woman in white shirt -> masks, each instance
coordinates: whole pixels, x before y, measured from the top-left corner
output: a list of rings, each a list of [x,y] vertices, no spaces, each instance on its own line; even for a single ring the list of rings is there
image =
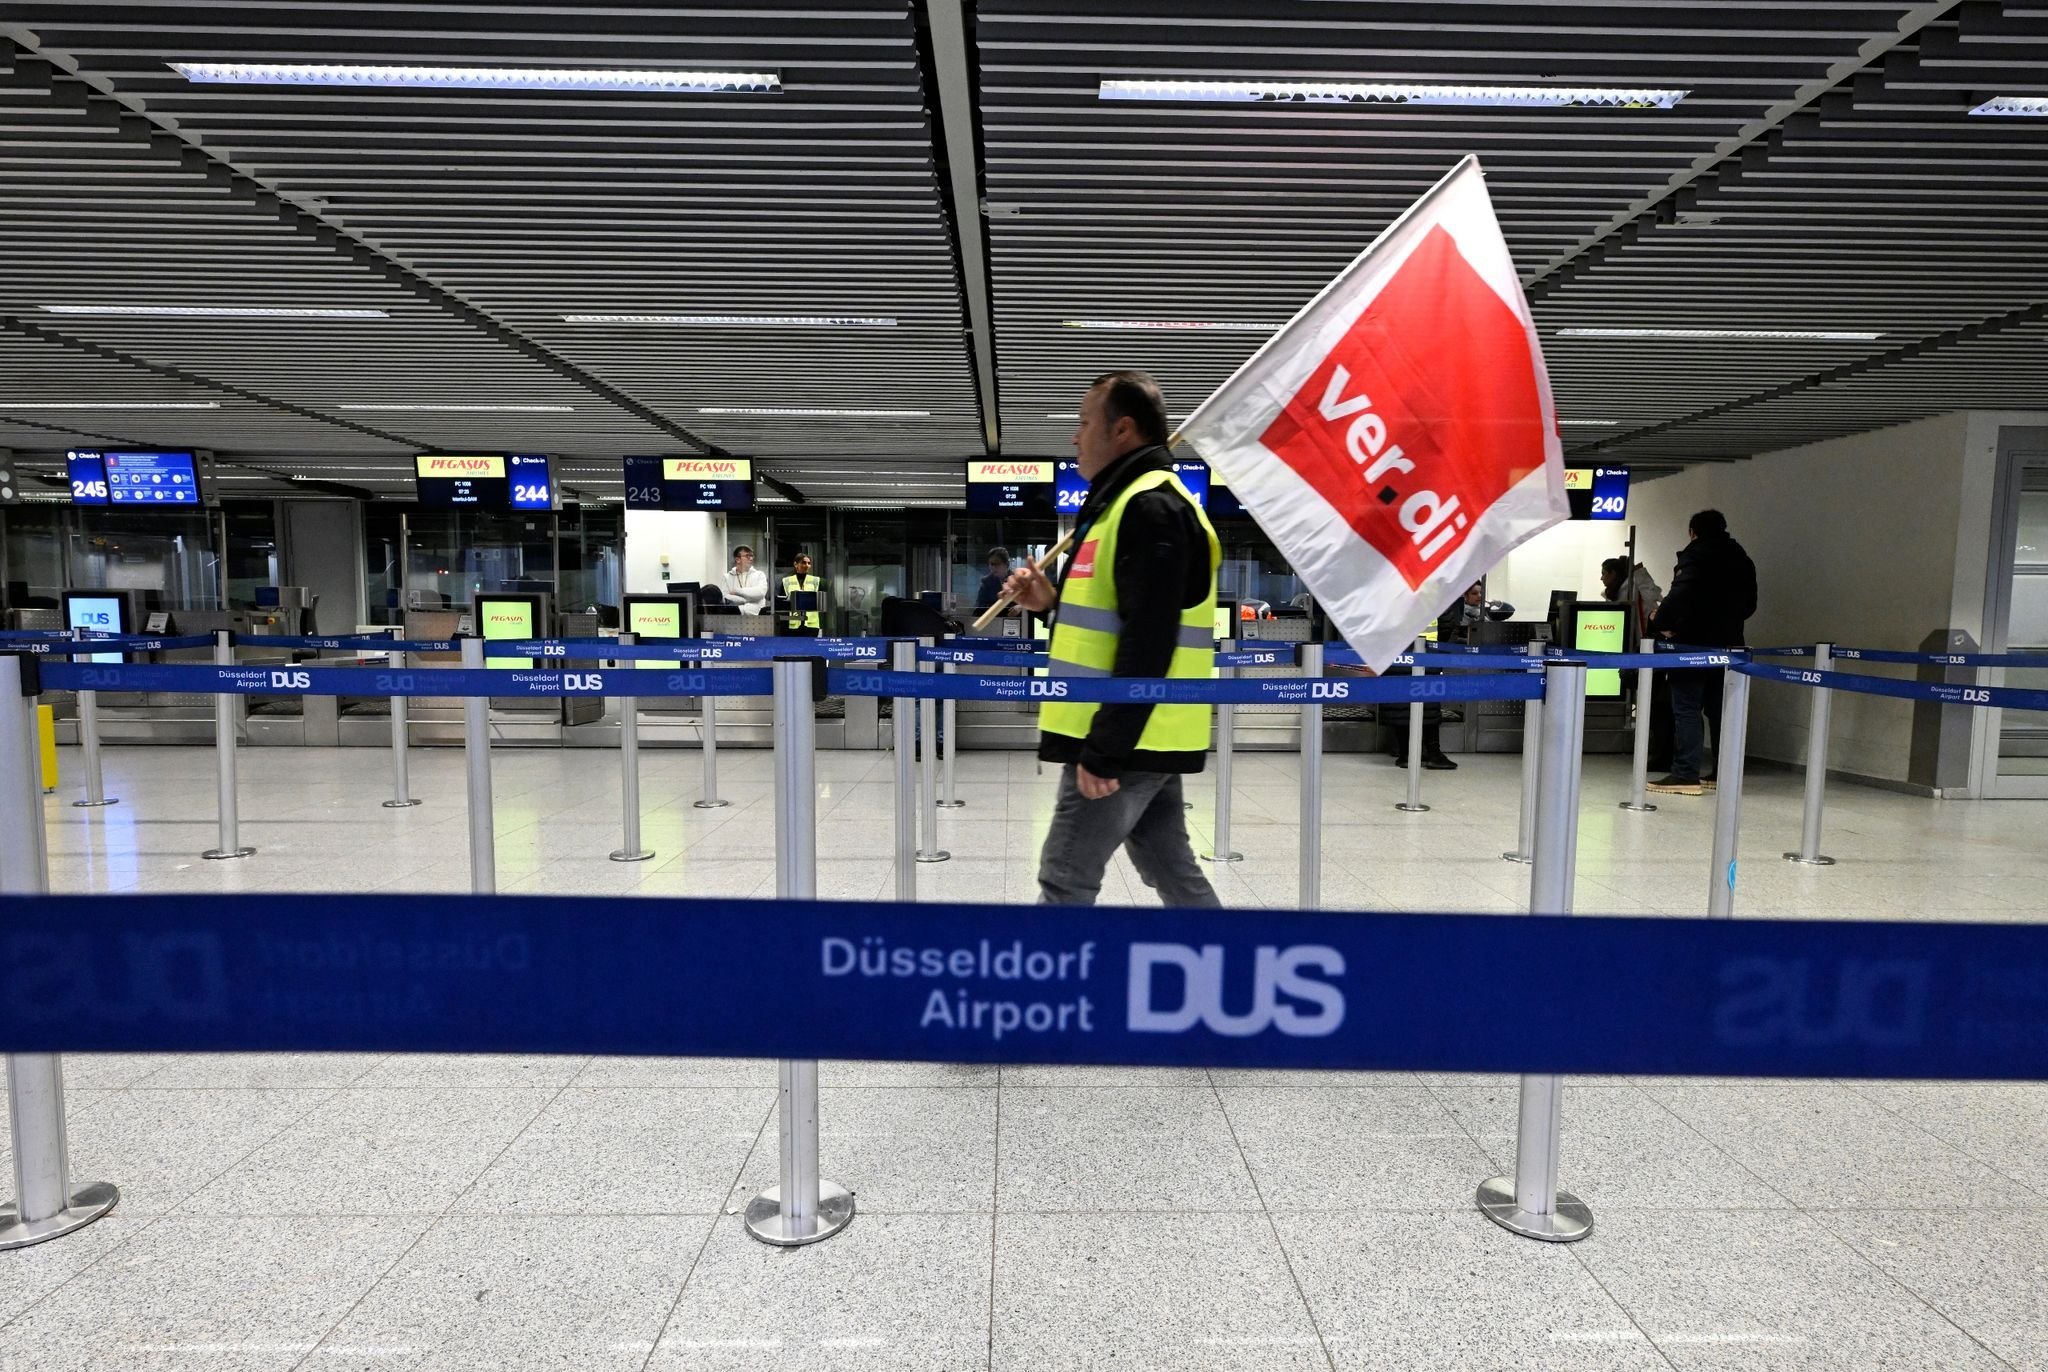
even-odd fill
[[[734,551],[734,566],[723,576],[723,590],[728,599],[738,605],[741,613],[747,615],[759,615],[765,610],[769,591],[766,573],[754,567],[754,554],[751,548],[739,545]]]

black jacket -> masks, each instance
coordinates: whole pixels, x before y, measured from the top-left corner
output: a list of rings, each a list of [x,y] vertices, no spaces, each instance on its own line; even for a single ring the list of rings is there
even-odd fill
[[[1708,647],[1738,646],[1744,642],[1746,620],[1756,612],[1758,595],[1755,565],[1737,541],[1725,534],[1696,538],[1679,552],[1671,586],[1653,619],[1651,628],[1660,638],[1667,634],[1678,644]]]
[[[1172,491],[1163,489],[1134,496],[1123,513],[1113,571],[1121,626],[1112,673],[1116,677],[1157,678],[1166,677],[1178,637],[1181,613],[1208,597],[1211,575],[1207,540],[1191,503]],[[1081,764],[1100,777],[1119,777],[1126,771],[1196,773],[1203,769],[1207,748],[1186,752],[1138,750],[1137,742],[1149,720],[1152,705],[1105,704],[1097,711],[1087,740],[1041,732],[1038,756],[1044,761]],[[1089,527],[1138,475],[1171,467],[1167,448],[1153,445],[1124,455],[1098,476],[1077,516],[1075,548],[1088,540]],[[1070,556],[1060,570],[1057,587],[1063,589]]]

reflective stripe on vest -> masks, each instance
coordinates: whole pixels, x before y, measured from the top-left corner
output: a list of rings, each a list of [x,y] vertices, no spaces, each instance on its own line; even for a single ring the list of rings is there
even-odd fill
[[[815,574],[801,577],[791,575],[781,578],[784,597],[793,597],[798,591],[816,593],[821,592],[821,581]],[[821,616],[818,610],[799,612],[794,609],[792,600],[792,606],[787,615],[787,627],[816,629],[821,627]],[[809,584],[800,585],[801,581]]]
[[[1207,540],[1209,560],[1208,590],[1205,599],[1182,611],[1167,677],[1204,680],[1213,678],[1216,576],[1221,560],[1220,542],[1201,509],[1171,471],[1160,470],[1139,475],[1088,528],[1088,539],[1071,557],[1056,612],[1049,650],[1050,676],[1105,677],[1112,675],[1123,620],[1118,608],[1114,571],[1118,530],[1131,498],[1148,491],[1169,487],[1190,503]],[[1210,742],[1210,711],[1207,705],[1154,705],[1136,746],[1145,752],[1202,752]],[[1099,704],[1047,701],[1040,706],[1040,728],[1047,733],[1086,739]]]

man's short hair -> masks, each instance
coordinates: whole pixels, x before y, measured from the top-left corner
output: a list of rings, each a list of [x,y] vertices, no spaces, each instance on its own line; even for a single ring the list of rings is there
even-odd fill
[[[1698,537],[1710,537],[1727,534],[1729,522],[1719,510],[1707,509],[1696,513],[1689,519],[1689,530]]]
[[[754,556],[754,550],[750,547],[746,545],[737,545],[732,552],[735,557],[741,554],[745,554],[749,556]]]
[[[985,560],[992,563],[998,561],[1007,563],[1011,560],[1006,548],[999,546],[990,549]]]
[[[1101,392],[1106,423],[1112,426],[1120,419],[1128,418],[1132,420],[1141,438],[1148,444],[1166,445],[1170,434],[1163,397],[1155,380],[1143,371],[1126,369],[1107,372],[1095,379],[1089,390]]]

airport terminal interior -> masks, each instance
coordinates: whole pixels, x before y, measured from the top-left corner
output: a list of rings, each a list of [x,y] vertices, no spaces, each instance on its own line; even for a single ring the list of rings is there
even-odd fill
[[[461,0],[358,4],[8,0],[0,31],[0,894],[104,902],[5,901],[0,976],[9,1130],[0,1141],[0,1369],[2048,1369],[2048,5],[2029,0],[1467,3],[1463,0],[839,0],[825,7]],[[732,1054],[744,1034],[600,1052],[601,992],[544,1027],[551,1052],[506,1051],[498,1014],[322,1052],[251,1015],[224,1039],[170,1011],[180,991],[109,971],[54,1017],[40,948],[133,949],[108,932],[165,911],[247,941],[306,927],[311,895],[340,898],[335,955],[222,999],[363,994],[345,930],[528,916],[501,897],[553,896],[664,951],[621,983],[675,986],[674,1025],[821,1023],[810,964],[692,949],[693,928],[748,928],[782,951],[816,897],[947,930],[1190,941],[1131,944],[1130,1029],[1158,1004],[1136,949],[1179,948],[1193,1007],[1199,930],[1252,947],[1307,918],[1349,956],[1336,1005],[1409,1007],[1377,1040],[1297,1029],[1332,987],[1283,979],[1264,1028],[1231,1027],[1222,971],[1206,1024],[1134,1065],[1031,1023],[951,1052]],[[1413,654],[1388,666],[1244,452],[1201,447],[1211,395],[1277,356],[1475,156],[1540,355],[1551,514],[1459,582],[1400,586]],[[1202,767],[1151,812],[1214,888],[1222,913],[1166,909],[1139,843],[1110,858],[1096,911],[1030,909],[1052,873],[1063,764],[1039,753],[1112,670],[1078,615],[997,605],[1007,573],[1042,558],[1083,580],[1109,513],[1088,502],[1104,372],[1152,375],[1181,441],[1160,462],[1214,541],[1215,604],[1182,633],[1154,718],[1194,721]],[[1784,961],[1782,1033],[1732,1076],[1667,1064],[1740,1061],[1682,1012],[1605,1042],[1593,1027],[1633,989],[1708,985],[1699,930],[1828,950],[1844,971]],[[1573,957],[1457,955],[1430,1005],[1369,952],[1466,914],[1503,938],[1552,914],[1644,933],[1601,987]],[[1719,519],[1755,572],[1722,637],[1680,643],[1659,607],[1697,606]],[[2004,961],[1959,989],[1911,960],[1952,946]],[[1470,1046],[1518,1015],[1569,1063]],[[841,1022],[818,1043],[904,1043]]]

